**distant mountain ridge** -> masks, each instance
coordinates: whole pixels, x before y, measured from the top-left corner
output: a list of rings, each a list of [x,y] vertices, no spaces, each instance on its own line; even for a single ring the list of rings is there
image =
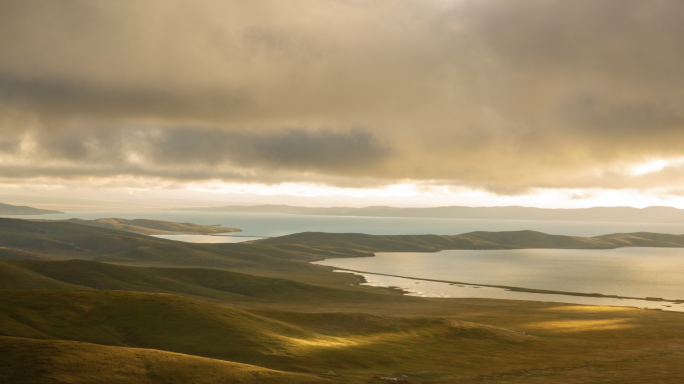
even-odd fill
[[[0,203],[0,215],[31,215],[54,214],[64,213],[63,212],[57,211],[34,208],[26,206],[18,206]]]
[[[178,208],[173,210],[186,211],[261,213],[345,216],[443,218],[522,220],[576,221],[629,222],[658,223],[684,223],[684,210],[672,207],[656,206],[643,208],[623,207],[598,207],[574,209],[557,209],[526,207],[519,206],[485,207],[449,206],[420,208],[403,208],[384,206],[373,206],[360,208],[348,207],[309,207],[282,205],[263,205],[245,206],[231,205],[222,207]]]

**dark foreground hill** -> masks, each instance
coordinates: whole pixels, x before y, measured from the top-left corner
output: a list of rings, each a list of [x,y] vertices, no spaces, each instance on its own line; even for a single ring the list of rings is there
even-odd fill
[[[50,383],[89,384],[93,383],[104,384],[147,384],[152,383],[181,384],[191,383],[198,384],[251,383],[276,384],[284,383],[301,384],[323,384],[329,380],[310,375],[277,371],[256,366],[157,350],[109,346],[80,342],[61,340],[47,340],[0,336],[0,356],[4,356],[0,365],[0,382],[7,383],[40,384]]]
[[[0,382],[55,382],[74,383],[107,382],[160,383],[284,383],[325,382],[356,384],[374,382],[372,377],[408,375],[410,383],[465,383],[494,382],[523,384],[612,382],[616,383],[677,382],[684,377],[681,314],[623,308],[589,307],[548,303],[531,303],[494,300],[424,299],[409,303],[378,302],[357,306],[357,312],[319,312],[330,307],[312,306],[309,311],[292,312],[267,309],[245,309],[222,306],[173,295],[115,291],[78,290],[58,291],[24,290],[0,290]]]
[[[265,311],[250,312],[241,309],[216,305],[172,295],[111,291],[28,291],[0,290],[0,335],[38,339],[82,341],[110,346],[148,348],[232,361],[291,371],[324,373],[330,370],[391,366],[397,363],[412,365],[409,350],[429,355],[434,348],[449,348],[455,352],[483,343],[508,347],[532,344],[538,339],[506,328],[434,318],[399,318],[356,313],[338,314]],[[428,364],[438,366],[445,363],[439,361]]]
[[[63,213],[64,212],[34,208],[26,206],[18,206],[0,203],[0,215],[32,215],[55,214]]]

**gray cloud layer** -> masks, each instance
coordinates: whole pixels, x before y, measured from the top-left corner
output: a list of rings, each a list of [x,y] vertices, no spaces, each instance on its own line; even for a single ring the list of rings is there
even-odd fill
[[[684,157],[684,54],[680,46],[684,38],[684,2],[677,0],[517,0],[365,0],[221,1],[215,0],[102,1],[3,0],[0,9],[0,178],[150,176],[184,180],[310,181],[355,186],[410,180],[485,188],[506,194],[534,187],[597,187],[616,188],[681,186],[684,182],[672,177],[674,167],[640,177],[618,172],[621,166],[650,159]]]

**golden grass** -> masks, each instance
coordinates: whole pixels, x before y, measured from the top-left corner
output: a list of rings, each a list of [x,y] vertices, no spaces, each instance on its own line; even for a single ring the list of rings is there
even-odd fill
[[[10,337],[0,337],[0,383],[45,383],[88,384],[93,383],[112,384],[127,383],[134,384],[153,383],[186,384],[262,383],[267,384],[286,383],[311,384],[328,382],[315,376],[277,371],[255,366],[156,350],[107,346],[80,342],[57,340],[40,340]]]

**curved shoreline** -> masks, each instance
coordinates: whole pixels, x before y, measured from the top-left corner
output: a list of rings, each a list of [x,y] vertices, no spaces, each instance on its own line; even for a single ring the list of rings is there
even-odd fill
[[[602,298],[623,299],[649,301],[651,302],[684,303],[684,300],[678,299],[668,299],[653,297],[648,297],[644,298],[614,295],[606,295],[598,293],[587,293],[563,291],[559,291],[528,288],[498,285],[479,284],[453,281],[403,276],[363,271],[347,269],[348,268],[332,267],[328,266],[335,270],[357,273],[393,277],[413,280],[446,283],[450,285],[463,285],[481,287],[497,288],[515,292],[543,294],[551,294],[583,297]],[[403,290],[400,286],[399,288]]]

